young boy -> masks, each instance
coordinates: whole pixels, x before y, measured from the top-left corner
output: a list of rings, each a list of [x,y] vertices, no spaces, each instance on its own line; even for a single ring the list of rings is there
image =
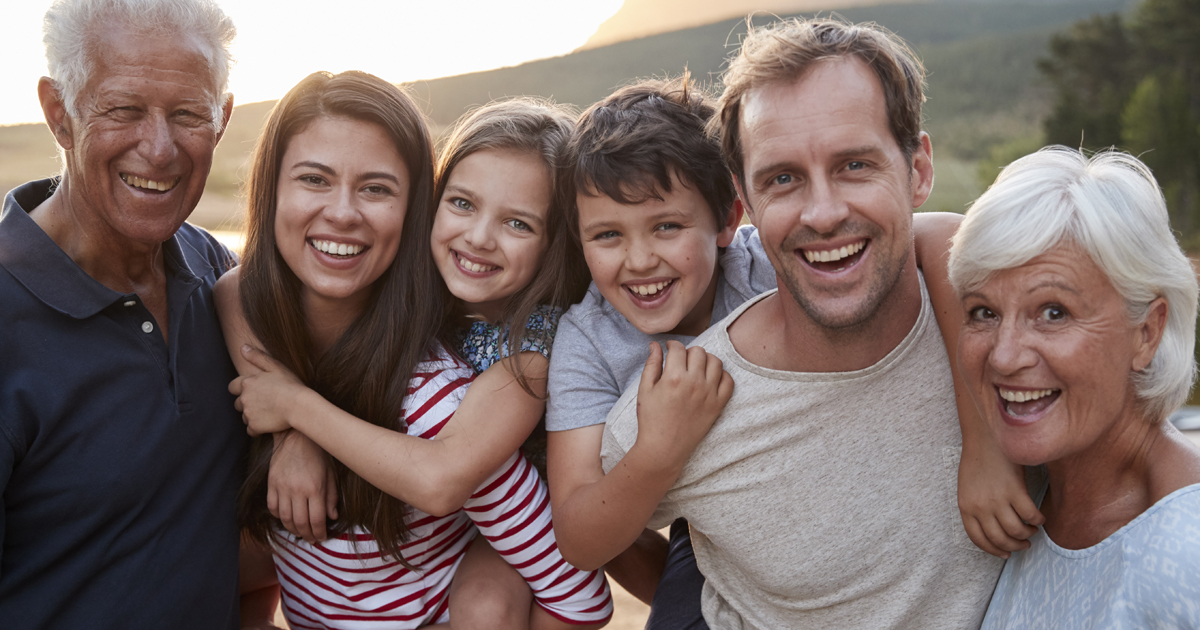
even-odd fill
[[[672,81],[645,81],[621,89],[587,110],[581,117],[568,151],[568,163],[560,175],[576,191],[575,204],[568,203],[568,222],[578,237],[594,282],[584,298],[561,318],[552,354],[546,416],[549,473],[556,537],[565,558],[577,567],[604,565],[640,538],[641,544],[607,567],[615,578],[642,599],[655,592],[655,614],[666,614],[663,598],[692,597],[698,602],[702,580],[691,558],[686,521],[672,526],[672,562],[658,591],[653,590],[662,566],[661,537],[642,529],[733,391],[718,361],[699,349],[685,351],[683,345],[754,296],[777,287],[775,273],[752,227],[737,228],[743,215],[717,143],[704,132],[714,109],[704,94],[690,86],[686,77]],[[644,425],[638,444],[608,476],[601,469],[600,450],[606,414],[640,374]],[[637,568],[642,567],[647,586],[637,588]],[[666,366],[658,341],[667,343]],[[658,381],[664,369],[672,376]]]

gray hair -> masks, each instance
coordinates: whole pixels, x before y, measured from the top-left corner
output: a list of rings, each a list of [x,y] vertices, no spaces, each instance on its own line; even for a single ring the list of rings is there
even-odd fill
[[[215,91],[212,115],[218,130],[223,121],[221,110],[227,100],[228,75],[233,61],[229,49],[236,33],[234,23],[213,0],[56,0],[45,14],[43,28],[45,47],[50,77],[54,82],[70,116],[78,118],[78,99],[96,66],[92,56],[96,29],[110,23],[133,24],[140,32],[165,35],[176,38],[190,34],[206,46],[205,56],[212,73],[212,85]]]
[[[1165,199],[1149,168],[1135,157],[1116,151],[1101,152],[1089,158],[1079,151],[1055,145],[1017,160],[1004,169],[991,187],[972,206],[954,238],[949,261],[951,281],[959,295],[982,286],[994,272],[1019,266],[1062,243],[1069,243],[1087,253],[1124,299],[1129,322],[1140,323],[1146,319],[1150,302],[1161,296],[1168,302],[1167,323],[1159,347],[1148,368],[1133,376],[1137,395],[1148,417],[1159,422],[1186,400],[1196,373],[1194,352],[1198,289],[1196,273],[1171,231]]]

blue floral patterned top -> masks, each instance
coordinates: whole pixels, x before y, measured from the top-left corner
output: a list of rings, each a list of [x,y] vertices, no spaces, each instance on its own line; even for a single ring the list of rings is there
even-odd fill
[[[477,373],[481,373],[498,360],[508,356],[508,343],[507,332],[501,324],[491,324],[477,320],[469,327],[459,331],[459,351],[462,358],[468,362]],[[522,340],[519,351],[533,351],[538,352],[549,358],[551,347],[562,309],[543,304],[535,309],[529,318],[527,328],[529,332]]]

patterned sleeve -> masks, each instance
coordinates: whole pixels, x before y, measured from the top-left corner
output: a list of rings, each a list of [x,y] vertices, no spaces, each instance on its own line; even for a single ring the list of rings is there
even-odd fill
[[[520,348],[522,352],[532,351],[541,353],[545,357],[549,358],[559,320],[563,312],[561,308],[545,305],[541,305],[531,313],[526,329],[526,334],[522,337]],[[501,354],[507,357],[507,340],[501,346]]]
[[[496,551],[524,577],[533,592],[537,604],[557,619],[572,624],[589,624],[607,621],[612,616],[613,604],[607,581],[602,571],[582,571],[568,564],[559,553],[553,529],[547,488],[529,462],[518,451],[484,483],[466,503],[464,510]]]

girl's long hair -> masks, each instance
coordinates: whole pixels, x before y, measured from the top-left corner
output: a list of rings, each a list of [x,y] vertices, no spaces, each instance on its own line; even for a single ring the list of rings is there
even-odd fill
[[[359,418],[392,430],[401,430],[402,404],[413,372],[443,330],[449,295],[430,257],[433,188],[432,147],[424,117],[410,99],[395,86],[364,72],[346,72],[336,75],[320,72],[307,76],[276,105],[256,146],[248,187],[248,238],[242,263],[240,297],[249,326],[267,352],[333,404]],[[399,249],[392,264],[374,284],[368,305],[331,349],[316,357],[300,299],[301,283],[282,259],[275,241],[277,190],[283,156],[291,139],[321,117],[343,118],[377,124],[390,136],[408,171],[409,190]],[[337,535],[359,526],[374,535],[381,552],[404,563],[399,547],[409,534],[404,519],[410,507],[370,484],[331,457],[339,499],[339,519],[330,526]],[[249,473],[239,499],[239,521],[254,539],[265,543],[280,524],[265,507],[267,474],[272,451],[272,436],[256,437],[251,448]]]
[[[490,103],[467,114],[458,121],[442,147],[436,170],[434,203],[439,204],[453,170],[465,157],[482,150],[504,150],[527,151],[536,155],[547,165],[552,188],[544,236],[547,240],[547,248],[537,272],[528,284],[510,297],[499,321],[508,333],[506,340],[510,368],[523,388],[532,395],[532,391],[516,359],[525,338],[535,337],[547,347],[551,345],[552,327],[536,330],[529,330],[529,319],[540,305],[549,305],[565,309],[582,298],[590,280],[582,252],[569,233],[563,212],[564,199],[555,174],[560,167],[564,152],[574,128],[572,112],[565,107],[542,100],[524,97]],[[464,325],[460,308],[458,325]]]

